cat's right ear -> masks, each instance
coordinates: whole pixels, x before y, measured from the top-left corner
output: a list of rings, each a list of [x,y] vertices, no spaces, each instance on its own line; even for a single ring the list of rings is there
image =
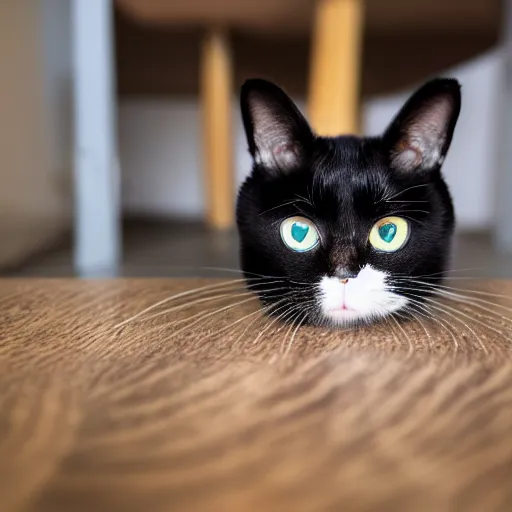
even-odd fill
[[[250,152],[255,162],[270,172],[278,172],[289,173],[298,168],[303,164],[308,147],[312,143],[314,136],[309,124],[294,103],[282,89],[272,83],[262,79],[252,79],[245,82],[241,89],[241,110],[245,131]]]

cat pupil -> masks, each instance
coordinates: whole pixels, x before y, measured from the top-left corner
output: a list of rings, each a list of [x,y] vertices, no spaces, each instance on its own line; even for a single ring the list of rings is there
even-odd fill
[[[305,238],[309,230],[308,226],[299,222],[295,222],[292,226],[291,232],[293,239],[299,243],[301,243]]]
[[[388,243],[389,243],[393,240],[395,236],[397,231],[397,226],[393,223],[387,223],[380,227],[379,228],[379,234],[382,239],[383,240]]]

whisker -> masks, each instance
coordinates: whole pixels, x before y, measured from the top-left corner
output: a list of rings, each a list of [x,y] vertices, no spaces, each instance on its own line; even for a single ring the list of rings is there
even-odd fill
[[[408,357],[412,355],[414,351],[413,344],[410,338],[403,327],[399,324],[398,320],[393,316],[395,315],[390,315],[390,317],[395,323],[399,329],[400,330],[401,330],[405,337],[407,341],[409,346]]]
[[[453,341],[454,347],[455,352],[457,352],[459,348],[459,343],[456,338],[454,334],[445,324],[444,320],[436,316],[432,313],[428,307],[418,301],[413,301],[416,303],[415,306],[422,309],[422,311],[426,311],[427,314],[416,311],[417,313],[438,324],[445,330],[449,333]],[[448,327],[450,324],[447,321]]]
[[[263,215],[269,212],[286,206],[293,205],[299,201],[297,200],[293,200],[288,202],[272,207],[260,213],[259,212],[259,216]]]
[[[259,317],[257,317],[248,324],[242,332],[236,339],[233,343],[233,346],[237,345],[240,340],[242,339],[245,334],[253,324],[262,318],[265,319],[268,312],[268,311],[272,306],[267,307],[269,308],[263,308],[263,314]],[[253,314],[244,317],[245,320],[247,318]],[[261,313],[262,311],[257,311],[257,313]]]
[[[425,325],[421,320],[420,316],[415,313],[417,312],[412,311],[408,311],[408,312],[419,324],[423,329],[428,339],[429,347],[431,351],[433,349],[433,345],[432,338],[430,333],[427,329]]]
[[[417,297],[427,301],[430,303],[432,308],[436,309],[453,318],[457,321],[461,323],[474,335],[484,352],[488,355],[488,351],[481,339],[471,327],[466,323],[458,317],[451,313],[450,314],[450,310],[483,325],[488,328],[491,328],[483,323],[478,321],[466,314],[448,306],[440,304],[437,300],[424,297],[418,296]],[[502,335],[504,334],[500,333]]]
[[[386,199],[386,201],[388,201],[396,198],[402,195],[410,190],[418,188],[425,187],[429,186],[429,184],[418,184],[420,185],[415,185],[407,188]]]
[[[254,288],[265,285],[285,282],[285,280],[280,277],[265,276],[261,277],[249,278],[244,278],[208,285],[190,290],[189,290],[173,295],[155,303],[129,318],[112,327],[115,330],[139,318],[145,314],[169,302],[177,300],[194,294],[198,295],[202,295],[206,292],[226,288],[237,286],[244,283],[249,285],[252,292],[262,291]],[[302,282],[287,280],[291,283],[303,286],[310,286],[310,283],[300,283]],[[260,283],[254,281],[260,281]]]
[[[449,276],[448,279],[451,280],[467,280],[465,281],[488,280],[489,278],[490,277],[480,276],[462,276],[464,277],[456,276]],[[482,268],[485,269],[485,267]]]
[[[479,295],[492,297],[501,298],[508,300],[512,300],[512,296],[509,296],[476,290],[463,288],[453,287],[434,283],[430,283],[418,280],[408,280],[410,282],[430,287],[449,291],[452,290],[455,292],[464,292],[477,294]],[[489,302],[489,304],[494,305],[500,305],[493,303]],[[483,300],[479,299],[475,298],[475,300]],[[512,309],[509,310],[512,311]]]
[[[422,226],[426,226],[426,223],[417,219],[413,218],[413,217],[401,214],[401,217],[405,218],[411,221],[411,222],[415,222],[421,225]]]
[[[374,198],[374,203],[377,204],[381,202],[385,201],[389,198],[392,198],[391,193],[392,195],[392,191],[390,186],[388,185],[390,184],[386,184],[382,193],[379,200],[377,201],[376,202]]]
[[[293,332],[289,343],[288,344],[287,348],[284,353],[285,358],[286,356],[289,352],[293,344],[294,339],[299,329],[307,318],[310,309],[306,310],[302,318],[297,325]]]
[[[224,272],[228,272],[252,276],[257,278],[266,279],[283,279],[283,277],[275,276],[271,276],[247,271],[239,269],[235,269],[223,267],[216,267],[204,266],[200,267],[184,267],[194,269],[212,270]],[[253,280],[250,277],[249,280]],[[248,279],[243,279],[246,280]]]
[[[456,338],[454,334],[446,325],[450,326],[449,322],[445,322],[440,316],[434,314],[430,309],[428,305],[425,305],[420,302],[413,299],[409,299],[413,304],[416,308],[420,308],[422,310],[421,312],[416,310],[417,313],[432,321],[448,332],[451,337],[453,341],[455,352],[457,352],[459,347],[459,343]],[[478,341],[478,336],[475,335]],[[460,321],[462,323],[465,325],[464,322]]]
[[[402,344],[399,337],[397,335],[392,323],[390,321],[390,317],[385,317],[384,319],[386,324],[388,325],[393,336],[398,346],[402,346]]]
[[[257,314],[261,314],[262,312],[264,313],[270,310],[274,307],[288,299],[284,298],[271,305],[258,308],[259,309],[235,321],[231,324],[225,327],[218,331],[216,331],[216,335],[217,335],[231,328],[244,320]],[[252,322],[251,324],[248,325],[252,325]]]
[[[436,289],[435,287],[415,288],[402,286],[398,287],[394,286],[394,290],[411,291],[423,291],[434,295],[443,297],[449,300],[456,302],[458,301],[470,305],[481,308],[481,309],[495,314],[508,321],[512,321],[512,318],[505,317],[481,305],[482,304],[487,304],[494,307],[502,309],[509,312],[512,312],[512,308],[510,308],[501,304],[476,297],[457,293],[441,289]]]
[[[450,273],[463,272],[471,271],[480,270],[484,269],[486,267],[470,267],[472,268],[456,269],[450,269],[434,273],[421,276],[413,276],[416,278],[428,277],[433,276],[442,275]],[[450,279],[452,278],[451,276]]]
[[[256,343],[270,327],[287,316],[290,312],[294,311],[297,306],[295,306],[290,304],[286,304],[282,307],[275,311],[278,311],[284,307],[288,307],[288,309],[283,313],[273,319],[257,336],[253,342],[253,344],[257,344]]]
[[[460,302],[464,304],[470,305],[474,307],[490,313],[494,315],[507,322],[512,323],[512,318],[506,317],[498,313],[493,310],[482,305],[483,304],[488,304],[505,310],[511,312],[512,308],[509,308],[496,303],[485,300],[453,293],[451,292],[435,290],[433,293],[434,295],[442,297],[454,302]]]
[[[188,321],[199,316],[202,318],[190,324],[188,324],[184,327],[173,333],[174,336],[182,332],[186,329],[192,328],[207,319],[229,310],[235,307],[252,300],[256,300],[255,296],[235,304],[226,306],[207,313],[201,312],[189,318],[170,324],[173,326],[184,321]],[[262,312],[263,311],[269,311],[288,299],[287,297],[295,294],[295,290],[291,290],[286,293],[281,295],[280,297],[276,297],[279,301],[269,306],[260,307],[257,311],[252,312],[244,317],[225,327],[220,331],[217,332],[217,334],[231,328],[235,324],[237,324],[249,317]],[[271,291],[277,291],[282,289],[287,290],[289,288],[277,288],[279,289],[266,290],[267,293]]]
[[[390,213],[390,215],[397,214],[399,214],[403,216],[402,214],[405,213],[423,213],[428,214],[432,213],[430,211],[415,209],[408,209],[406,210],[399,210],[395,212]]]
[[[183,309],[186,309],[199,303],[205,302],[213,300],[218,300],[224,298],[235,298],[252,295],[256,299],[252,291],[248,291],[235,294],[225,294],[212,297],[209,297],[188,303],[177,306],[172,307],[149,316],[144,318],[145,321],[151,319],[168,314],[172,312],[179,311]],[[263,293],[270,293],[289,289],[286,287],[279,287],[265,290],[262,290]]]
[[[478,316],[486,319],[492,322],[496,322],[497,318],[503,321],[511,327],[512,327],[512,319],[504,316],[494,311],[479,304],[476,304],[468,300],[460,299],[455,299],[451,297],[441,294],[436,293],[435,295],[457,303],[461,303],[478,309],[489,313],[493,316],[483,314],[479,311],[475,312]]]
[[[472,306],[481,310],[488,312],[506,322],[512,324],[512,319],[504,316],[491,309],[484,306],[482,304],[487,304],[512,312],[512,308],[509,308],[496,303],[475,297],[466,296],[443,290],[437,290],[432,287],[424,291],[429,291],[436,296],[442,297],[448,300]],[[400,287],[401,290],[406,291],[418,291],[414,288]],[[489,319],[486,315],[481,315]]]
[[[255,276],[248,278],[244,277],[238,280],[230,281],[233,282],[238,282],[262,280],[280,280],[283,282],[287,282],[295,284],[304,285],[310,285],[310,283],[299,282],[297,281],[291,280],[284,276],[274,276],[262,274],[257,273],[243,270],[224,267],[202,266],[189,266],[178,265],[170,267],[175,269],[208,270],[240,274],[250,276]]]
[[[240,297],[249,296],[253,294],[250,292],[242,292],[234,294],[227,293],[225,294],[215,295],[211,297],[207,297],[193,301],[188,303],[178,305],[150,315],[140,319],[143,321],[147,321],[162,316],[170,314],[168,313],[178,312],[206,302],[210,302],[220,300],[226,298],[236,298]],[[180,322],[184,320],[179,320],[176,322]],[[170,324],[171,326],[174,324]]]
[[[291,323],[289,328],[286,332],[282,342],[280,350],[281,354],[283,354],[283,348],[285,344],[286,340],[286,339],[292,330],[294,326],[296,320],[300,317],[303,312],[302,308],[300,307],[299,306],[297,314],[292,317],[291,319]]]
[[[304,197],[299,195],[300,194],[295,194],[295,197],[297,197],[299,201],[299,202],[303,202],[307,204],[312,207],[314,207],[313,203],[311,201]]]
[[[115,330],[140,317],[146,313],[153,310],[162,305],[174,300],[192,295],[199,292],[208,291],[220,288],[228,287],[237,284],[245,282],[245,279],[236,279],[238,280],[227,281],[229,282],[217,283],[212,285],[208,285],[190,290],[185,291],[166,298],[146,308],[135,315],[125,320],[113,327]]]
[[[244,271],[232,269],[226,269],[219,267],[200,267],[202,268],[216,270],[223,270],[228,271],[237,272],[253,276],[257,278],[272,280],[276,279],[281,280],[285,282],[293,283],[303,285],[311,285],[311,283],[307,283],[294,281],[284,276],[273,276],[255,273],[254,272]],[[243,280],[254,280],[253,278]]]
[[[421,200],[385,200],[386,203],[429,203],[429,201]]]
[[[228,305],[208,313],[202,314],[202,318],[197,321],[193,322],[193,323],[175,331],[171,334],[170,338],[173,338],[179,334],[187,329],[196,325],[202,321],[206,319],[232,309],[239,306],[254,300],[256,299],[254,297],[250,297],[250,298],[240,301],[234,304]],[[156,327],[161,328],[161,325]]]
[[[173,328],[176,326],[195,319],[196,318],[204,318],[205,314],[211,310],[202,310],[190,316],[173,321],[164,325],[168,328]],[[166,311],[154,314],[149,317],[145,318],[144,321],[156,318],[164,315],[169,314],[170,310],[166,310]],[[246,297],[252,295],[248,292],[243,294],[227,295],[223,296],[224,298],[228,297],[233,298]],[[186,304],[178,307],[181,309],[186,309],[192,305]],[[222,297],[216,297],[212,300],[221,300]],[[162,326],[156,326],[157,329]]]
[[[229,329],[235,324],[237,324],[248,317],[258,314],[265,313],[278,305],[284,301],[288,300],[288,297],[294,293],[293,291],[289,291],[273,298],[279,299],[277,303],[272,304],[269,306],[262,306],[260,305],[256,311],[252,312],[241,319],[235,321],[231,324],[223,328],[219,331],[216,331],[215,335],[216,335]],[[198,325],[201,321],[205,320],[205,326],[208,325],[207,320],[211,316],[215,321],[214,315],[205,315],[205,311],[201,311],[193,315],[188,317],[174,322],[168,325],[168,327],[175,327],[176,325],[184,323],[199,317],[199,321],[186,325],[182,330],[178,331],[181,332],[188,327],[192,327]],[[273,292],[280,290],[289,290],[286,288],[278,288],[270,290],[266,290],[267,293],[272,291]],[[242,296],[252,295],[251,291],[244,294],[237,294],[237,296],[244,297]],[[257,297],[253,296],[252,299],[257,300]],[[220,309],[215,310],[220,313]],[[210,311],[206,311],[206,313],[210,313]],[[231,296],[233,299],[235,296]]]
[[[311,300],[297,304],[293,304],[291,308],[289,309],[289,313],[298,312],[300,313],[304,308],[304,307],[315,303],[315,299],[311,299]],[[282,318],[280,320],[284,320],[283,325],[277,329],[276,333],[278,333],[289,325],[288,322],[290,322],[292,318],[288,318],[288,314]]]
[[[307,185],[307,190],[308,198],[310,202],[314,209],[315,207],[316,209],[316,205],[315,205],[312,193],[312,190]]]

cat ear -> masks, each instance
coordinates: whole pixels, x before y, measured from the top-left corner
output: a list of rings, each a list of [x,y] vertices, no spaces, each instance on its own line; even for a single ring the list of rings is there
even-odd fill
[[[426,171],[437,169],[442,165],[451,142],[460,111],[461,102],[460,85],[456,79],[436,79],[428,82],[412,95],[392,122],[384,134],[385,147],[389,149],[391,167],[401,172]]]
[[[256,162],[268,170],[275,171],[290,172],[298,168],[303,163],[308,146],[313,140],[314,136],[308,123],[294,103],[281,88],[265,80],[259,79],[251,79],[244,83],[241,90],[241,111],[250,153]]]

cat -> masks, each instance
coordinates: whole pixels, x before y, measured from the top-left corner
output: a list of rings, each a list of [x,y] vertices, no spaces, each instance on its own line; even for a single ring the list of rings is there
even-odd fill
[[[301,316],[302,324],[348,327],[370,324],[392,316],[408,317],[421,312],[433,286],[441,282],[450,261],[455,216],[451,194],[441,172],[442,165],[450,146],[461,107],[461,85],[455,78],[435,78],[427,82],[412,94],[381,136],[361,137],[353,135],[326,137],[317,135],[289,96],[277,85],[262,79],[248,79],[241,88],[240,106],[249,151],[253,159],[253,170],[239,188],[236,207],[236,220],[240,243],[240,265],[249,289],[255,292],[270,315],[280,315],[286,322]]]

